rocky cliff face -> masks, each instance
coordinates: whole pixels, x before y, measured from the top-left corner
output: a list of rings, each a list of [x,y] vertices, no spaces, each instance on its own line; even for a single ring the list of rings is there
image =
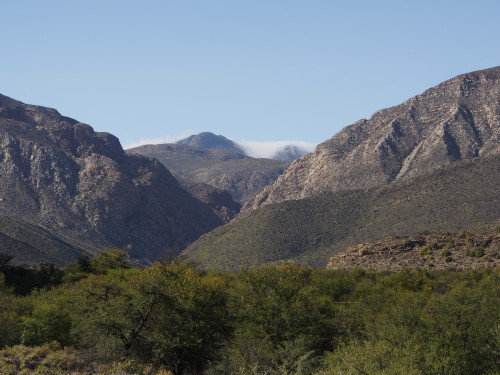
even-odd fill
[[[241,205],[234,201],[231,196],[227,191],[218,189],[210,185],[202,183],[191,183],[184,181],[180,181],[182,187],[190,193],[196,198],[211,208],[216,215],[222,219],[222,221],[226,223],[232,220],[240,211]]]
[[[253,207],[294,199],[299,199],[324,193],[348,190],[366,189],[390,183],[404,177],[416,175],[459,160],[500,153],[500,66],[459,76],[435,86],[397,106],[378,111],[369,120],[363,119],[345,128],[330,139],[318,146],[314,152],[296,160],[278,180],[259,194],[254,201]]]
[[[55,110],[21,103],[0,94],[0,214],[44,228],[70,243],[85,243],[96,248],[111,247],[128,248],[133,256],[150,260],[158,259],[168,254],[175,254],[202,234],[224,223],[213,211],[186,191],[160,162],[137,155],[126,155],[117,138],[110,134],[96,132],[89,126],[61,115]]]

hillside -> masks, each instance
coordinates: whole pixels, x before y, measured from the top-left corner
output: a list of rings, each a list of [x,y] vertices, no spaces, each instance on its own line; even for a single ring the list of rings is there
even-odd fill
[[[329,193],[350,190],[369,189],[430,171],[435,168],[465,159],[496,154],[500,153],[500,66],[458,76],[429,89],[399,105],[378,111],[369,120],[363,119],[345,128],[317,147],[315,151],[296,160],[278,180],[259,195],[254,202],[254,207]]]
[[[464,270],[475,270],[496,267],[500,267],[500,225],[484,228],[472,228],[466,231],[435,233],[426,233],[405,237],[393,237],[385,238],[379,241],[351,246],[341,253],[328,260],[327,269],[345,269],[362,268],[383,271],[387,270],[398,271],[405,267],[418,267],[433,270],[441,270],[450,268]]]
[[[174,176],[189,183],[201,183],[210,185],[218,189],[228,191],[234,200],[242,204],[252,201],[257,193],[265,186],[272,184],[285,170],[289,166],[288,162],[269,159],[251,158],[239,153],[222,149],[215,149],[195,147],[189,144],[160,144],[158,145],[146,145],[128,149],[127,153],[132,154],[136,153],[144,156],[156,158],[171,171]]]
[[[348,246],[396,235],[402,236],[428,231],[449,231],[489,224],[500,219],[500,155],[470,159],[447,165],[441,168],[410,178],[401,179],[391,184],[366,191],[339,192],[263,206],[203,236],[181,253],[185,258],[206,268],[235,269],[262,265],[269,263],[293,261],[323,268],[330,257],[342,251]]]
[[[161,163],[142,156],[125,154],[117,138],[108,133],[95,132],[90,126],[61,115],[54,109],[24,104],[0,94],[0,214],[8,227],[0,224],[0,231],[4,231],[5,246],[0,251],[11,255],[27,263],[38,260],[60,264],[79,255],[71,249],[79,249],[83,242],[87,248],[97,249],[107,247],[127,248],[132,257],[149,261],[160,259],[167,255],[176,255],[188,244],[204,233],[225,222],[213,210],[186,191]],[[40,246],[39,235],[34,240],[32,231],[25,229],[26,225],[49,234],[49,238]],[[11,246],[7,237],[17,242],[18,246]],[[35,258],[26,257],[34,251],[39,251]],[[9,221],[20,224],[13,229]],[[61,243],[51,250],[54,241]]]

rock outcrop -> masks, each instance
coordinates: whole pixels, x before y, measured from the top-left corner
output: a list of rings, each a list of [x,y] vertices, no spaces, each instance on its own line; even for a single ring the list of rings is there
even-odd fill
[[[405,267],[418,267],[431,270],[454,268],[464,270],[495,268],[500,267],[500,226],[481,229],[470,229],[466,231],[424,234],[407,237],[392,237],[377,241],[348,247],[345,251],[332,257],[327,264],[327,269],[351,269],[356,267],[381,271],[385,270],[398,271]]]
[[[112,247],[127,248],[133,257],[149,260],[156,260],[168,255],[176,255],[187,245],[204,233],[222,224],[223,220],[214,213],[212,209],[195,198],[180,186],[178,182],[160,162],[138,155],[126,155],[117,138],[110,134],[95,132],[90,126],[60,115],[55,109],[23,104],[0,94],[0,214],[47,230],[71,244],[84,243],[95,248]]]
[[[369,120],[363,119],[345,128],[325,142],[317,146],[315,151],[296,160],[278,180],[259,194],[253,204],[254,208],[263,205],[304,198],[320,194],[349,190],[363,190],[393,182],[408,176],[414,176],[441,166],[463,159],[500,153],[500,66],[459,76],[435,86],[397,106],[377,111]]]

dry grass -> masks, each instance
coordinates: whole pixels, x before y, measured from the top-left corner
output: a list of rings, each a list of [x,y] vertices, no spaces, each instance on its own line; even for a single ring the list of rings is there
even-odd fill
[[[4,349],[0,351],[0,374],[5,375],[92,375],[97,374],[130,375],[171,375],[171,371],[163,370],[147,365],[139,365],[131,361],[108,363],[99,363],[87,360],[84,352],[82,352],[70,347],[62,348],[57,341],[49,344],[45,344],[41,346],[31,347],[19,345]]]

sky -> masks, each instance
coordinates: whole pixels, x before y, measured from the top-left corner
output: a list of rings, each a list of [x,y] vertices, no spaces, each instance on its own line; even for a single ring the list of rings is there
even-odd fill
[[[0,76],[0,93],[26,103],[56,108],[60,113],[117,136],[125,147],[145,143],[160,143],[208,130],[238,141],[273,142],[292,140],[313,144],[324,141],[346,126],[380,109],[398,104],[430,87],[459,74],[500,65],[500,0],[387,1],[255,0],[100,1],[4,0],[2,4]]]

